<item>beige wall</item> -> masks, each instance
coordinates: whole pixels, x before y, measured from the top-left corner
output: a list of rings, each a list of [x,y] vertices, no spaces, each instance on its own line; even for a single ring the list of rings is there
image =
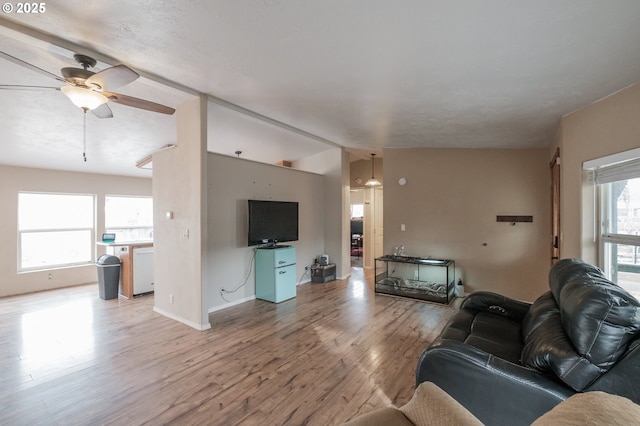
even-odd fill
[[[206,276],[207,272],[206,251],[207,238],[206,193],[206,149],[207,105],[206,96],[185,102],[177,108],[177,147],[154,153],[153,160],[154,234],[154,287],[155,291],[154,306],[155,311],[200,330],[210,328],[206,306]],[[166,212],[172,212],[173,218],[166,219]]]
[[[592,263],[598,263],[598,252],[594,237],[593,190],[583,184],[584,174],[582,168],[582,162],[640,147],[640,84],[636,84],[579,110],[562,118],[557,134],[556,144],[551,152],[555,151],[555,146],[560,147],[561,167],[561,257],[580,257]]]
[[[287,201],[297,201],[299,205],[299,241],[285,243],[296,247],[296,281],[310,281],[310,276],[305,271],[305,266],[309,267],[316,256],[325,253],[325,227],[324,176],[283,167],[254,162],[249,160],[208,153],[208,228],[209,232],[207,261],[208,265],[208,311],[255,298],[254,247],[247,247],[247,199]],[[220,295],[223,288],[228,291],[238,289],[235,293]]]
[[[365,183],[371,176],[371,159],[366,160],[358,160],[350,163],[350,184],[351,188],[361,188],[365,187]],[[384,184],[384,175],[383,158],[377,157],[374,160],[374,170],[375,176],[380,182]]]
[[[462,277],[467,292],[481,290],[497,292],[520,300],[531,301],[548,289],[549,249],[550,232],[548,150],[436,149],[386,149],[384,153],[384,239],[385,253],[390,253],[394,245],[405,245],[407,255],[451,259],[456,261],[457,275]],[[533,223],[521,223],[514,225],[496,222],[496,215],[533,215]],[[403,187],[397,183],[401,176],[409,182]],[[406,232],[400,230],[401,224],[405,224]]]
[[[324,187],[323,195],[324,233],[324,252],[318,254],[325,254],[329,255],[330,262],[336,264],[336,274],[339,279],[347,278],[351,273],[349,249],[350,245],[349,200],[350,196],[349,179],[349,154],[343,149],[334,148],[305,158],[293,163],[293,167],[302,170],[323,175]],[[317,188],[312,190],[317,198],[319,193]]]
[[[17,246],[17,234],[18,192],[23,191],[96,194],[96,239],[104,232],[104,195],[120,195],[151,196],[151,179],[68,172],[6,166],[0,166],[0,234],[4,238],[0,248],[0,296],[18,294],[89,283],[97,281],[96,267],[93,263],[86,266],[54,269],[22,273],[17,272],[18,259]],[[97,255],[104,252],[98,250]]]

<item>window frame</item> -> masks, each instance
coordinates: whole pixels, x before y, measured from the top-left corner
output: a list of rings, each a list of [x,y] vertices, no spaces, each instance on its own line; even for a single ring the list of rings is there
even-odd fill
[[[17,204],[16,228],[17,232],[17,273],[24,273],[90,265],[95,263],[96,251],[96,207],[97,195],[86,193],[52,192],[34,191],[18,191],[17,196],[18,201]],[[91,227],[48,228],[26,229],[21,229],[20,224],[20,211],[21,207],[20,198],[21,194],[52,196],[66,196],[91,197]],[[23,235],[34,234],[38,233],[43,234],[59,232],[76,232],[79,231],[89,231],[89,257],[88,261],[55,263],[40,266],[28,267],[23,266]]]
[[[111,194],[106,194],[104,198],[104,216],[105,232],[110,233],[116,233],[116,235],[121,231],[126,230],[144,230],[148,229],[150,234],[150,239],[145,239],[134,240],[128,239],[125,241],[129,242],[149,241],[153,239],[153,231],[154,227],[153,218],[153,197],[146,195],[133,195]],[[151,226],[130,226],[128,225],[108,226],[108,222],[107,199],[111,198],[141,199],[147,199],[151,201]],[[118,240],[116,236],[116,240]]]
[[[600,231],[598,234],[598,240],[599,260],[603,270],[609,279],[615,282],[619,282],[617,274],[620,268],[613,266],[613,254],[609,253],[614,245],[622,245],[640,247],[640,235],[622,234],[611,231],[611,222],[618,219],[614,216],[614,212],[611,187],[615,182],[608,183],[597,185],[597,192],[596,201],[600,206],[598,219],[600,226]]]
[[[364,214],[365,204],[363,203],[351,203],[350,206],[350,219],[353,220],[361,220],[364,218]],[[354,215],[355,206],[359,206],[358,210],[362,209],[362,214],[359,216]]]

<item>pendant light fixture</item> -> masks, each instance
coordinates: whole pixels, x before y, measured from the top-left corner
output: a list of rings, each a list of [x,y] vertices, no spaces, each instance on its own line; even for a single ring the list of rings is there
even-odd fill
[[[367,186],[377,186],[381,185],[381,182],[377,179],[375,178],[374,171],[374,159],[376,154],[372,153],[371,156],[371,161],[372,175],[370,179],[364,184]]]

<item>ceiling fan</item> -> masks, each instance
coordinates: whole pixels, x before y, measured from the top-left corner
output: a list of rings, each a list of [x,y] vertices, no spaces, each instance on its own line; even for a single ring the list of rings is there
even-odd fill
[[[145,110],[172,115],[176,109],[149,101],[125,95],[112,92],[110,90],[116,89],[132,82],[138,78],[139,74],[125,65],[118,65],[96,72],[89,70],[97,64],[96,60],[86,55],[80,54],[74,54],[74,59],[83,68],[67,67],[61,69],[61,77],[4,52],[0,51],[0,57],[63,83],[63,87],[16,85],[0,85],[0,90],[59,90],[67,96],[73,103],[84,111],[91,110],[98,118],[110,118],[114,116],[106,102],[112,102]]]

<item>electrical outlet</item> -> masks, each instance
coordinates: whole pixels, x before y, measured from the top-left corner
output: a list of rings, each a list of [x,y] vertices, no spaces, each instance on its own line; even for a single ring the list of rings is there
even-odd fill
[[[169,303],[172,304],[174,303],[174,298],[173,294],[170,294],[169,297]]]

